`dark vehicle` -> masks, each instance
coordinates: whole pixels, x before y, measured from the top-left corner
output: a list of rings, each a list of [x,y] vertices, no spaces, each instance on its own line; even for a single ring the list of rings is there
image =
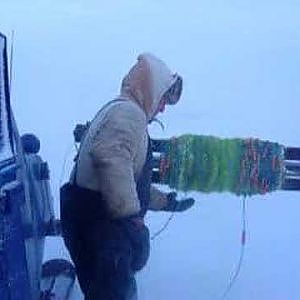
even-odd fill
[[[7,41],[5,36],[0,33],[0,300],[69,299],[70,291],[74,284],[75,278],[75,272],[73,266],[68,261],[61,259],[56,259],[48,261],[43,264],[43,259],[45,240],[46,235],[59,235],[59,221],[55,220],[53,209],[53,202],[49,182],[49,172],[47,163],[42,160],[38,153],[40,146],[39,140],[32,134],[19,135],[17,127],[10,104],[7,50]]]

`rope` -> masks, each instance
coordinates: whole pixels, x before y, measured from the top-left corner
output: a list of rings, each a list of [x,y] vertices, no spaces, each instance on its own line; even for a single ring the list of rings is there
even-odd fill
[[[154,122],[158,123],[163,131],[165,130],[165,126],[162,121],[156,118],[154,118],[150,121],[153,122]]]
[[[173,218],[174,218],[175,212],[172,212],[172,213],[169,217],[165,223],[161,228],[161,229],[156,232],[156,234],[155,232],[151,238],[151,242],[152,241],[158,237],[162,232],[166,230],[170,223]]]
[[[234,285],[237,281],[240,274],[241,269],[244,259],[246,240],[246,227],[247,222],[246,217],[246,196],[244,196],[242,202],[242,223],[241,240],[241,244],[239,260],[236,268],[233,274],[230,279],[226,289],[225,290],[221,298],[222,300],[226,299],[229,293]]]
[[[63,165],[61,171],[59,182],[59,189],[62,185],[63,177],[64,177],[67,160],[71,150],[74,145],[77,153],[78,151],[78,149],[76,143],[72,144],[68,146],[65,152],[63,161]],[[60,257],[69,257],[69,254],[64,245],[64,243],[63,243],[59,245],[59,249],[58,250]],[[58,198],[59,200],[59,196],[58,194]]]
[[[165,223],[161,228],[161,229],[157,231],[157,232],[153,234],[151,238],[150,237],[151,241],[152,241],[158,237],[162,232],[166,230],[173,218],[174,218],[176,210],[178,207],[180,203],[178,201],[174,209],[174,210],[169,217]]]
[[[62,300],[66,300],[70,299],[70,296],[73,288],[75,284],[76,278],[77,277],[75,277],[72,282],[70,286],[69,286],[66,294],[65,299]]]
[[[57,299],[56,296],[56,295],[53,291],[56,281],[56,277],[54,276],[51,281],[50,287],[43,292],[42,291],[41,297],[40,295],[41,300],[52,300]],[[70,299],[70,295],[74,286],[76,277],[74,277],[74,278],[69,286],[68,285],[67,291],[65,297],[61,300],[66,300]]]
[[[65,152],[63,161],[63,165],[61,171],[59,182],[59,187],[61,187],[64,175],[65,175],[65,170],[68,157],[73,146],[75,145],[76,152],[78,152],[78,148],[76,144],[77,143],[72,144],[68,146]]]

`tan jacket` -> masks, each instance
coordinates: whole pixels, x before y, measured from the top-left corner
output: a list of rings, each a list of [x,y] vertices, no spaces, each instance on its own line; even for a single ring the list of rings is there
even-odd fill
[[[139,55],[138,61],[123,80],[119,101],[114,101],[108,104],[98,112],[91,124],[82,142],[78,159],[77,173],[76,180],[78,185],[101,193],[110,211],[112,218],[128,216],[138,213],[140,209],[140,202],[137,195],[136,184],[145,162],[148,144],[147,127],[149,120],[153,118],[162,95],[168,90],[173,83],[174,78],[172,74],[164,63],[150,54]],[[161,210],[166,204],[166,195],[152,186],[151,191],[150,210]],[[74,171],[70,178],[73,182]]]

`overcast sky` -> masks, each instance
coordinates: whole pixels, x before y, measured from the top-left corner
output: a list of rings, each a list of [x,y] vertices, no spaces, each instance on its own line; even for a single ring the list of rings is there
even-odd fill
[[[256,137],[279,142],[285,145],[300,146],[299,124],[300,96],[300,1],[238,0],[171,1],[167,0],[53,1],[0,0],[0,31],[9,36],[15,29],[15,41],[12,103],[20,132],[35,132],[41,139],[43,156],[50,164],[56,211],[58,207],[58,189],[60,182],[68,177],[74,153],[72,146],[72,130],[76,123],[88,121],[103,104],[117,96],[121,80],[140,52],[149,51],[164,59],[173,70],[181,74],[185,80],[182,101],[175,107],[170,107],[161,118],[167,127],[164,132],[155,124],[151,129],[153,137],[168,137],[185,133],[211,134],[223,137]],[[229,279],[231,271],[238,260],[239,246],[241,199],[229,194],[208,195],[195,193],[197,204],[190,212],[176,217],[165,232],[152,246],[152,255],[147,267],[139,276],[140,299],[207,300],[219,299]],[[299,193],[277,192],[263,197],[253,197],[247,201],[248,223],[249,231],[245,258],[240,277],[227,298],[232,300],[269,299],[300,299],[300,242]],[[153,231],[157,230],[169,216],[165,214],[150,214],[147,219]],[[53,242],[45,256],[54,257],[65,252]]]

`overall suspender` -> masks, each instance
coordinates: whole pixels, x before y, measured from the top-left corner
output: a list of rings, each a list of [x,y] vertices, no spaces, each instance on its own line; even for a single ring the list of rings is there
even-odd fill
[[[87,134],[88,133],[86,132],[83,139],[80,143],[80,146],[75,158],[74,159],[75,163],[74,170],[74,175],[72,184],[75,186],[78,186],[77,183],[78,164],[80,152],[81,149]],[[126,100],[120,99],[115,99],[105,104],[98,112],[91,122],[89,126],[90,127],[93,122],[101,112],[103,112],[106,108],[112,104],[119,102],[122,102]],[[87,128],[87,132],[89,130],[89,128]]]

